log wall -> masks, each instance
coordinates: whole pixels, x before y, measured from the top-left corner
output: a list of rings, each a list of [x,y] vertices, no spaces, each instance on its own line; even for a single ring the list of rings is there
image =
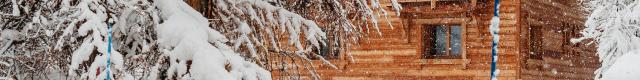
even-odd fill
[[[353,63],[348,60],[333,60],[337,63],[342,63],[339,69],[318,69],[318,73],[324,79],[332,79],[336,80],[351,79],[362,80],[417,79],[422,80],[426,79],[441,80],[484,80],[489,79],[490,75],[491,51],[491,36],[488,29],[492,15],[493,7],[493,2],[479,2],[475,4],[465,1],[457,1],[453,0],[445,1],[437,1],[436,6],[432,8],[429,4],[431,0],[398,0],[403,3],[404,8],[400,17],[391,17],[392,27],[385,23],[386,19],[380,19],[380,30],[383,35],[371,34],[366,38],[362,39],[359,46],[352,48],[351,54],[354,58]],[[503,0],[501,8],[501,30],[500,34],[501,38],[499,54],[498,67],[500,71],[499,79],[508,80],[519,79],[520,68],[519,61],[520,60],[518,42],[519,28],[518,24],[519,16],[518,0]],[[449,24],[457,24],[463,26],[463,57],[460,59],[429,59],[424,57],[423,50],[425,48],[422,44],[422,35],[425,25],[446,25]],[[388,9],[391,15],[396,15],[389,7]],[[384,6],[386,2],[382,2]]]
[[[581,80],[590,80],[594,78],[594,71],[600,66],[598,60],[595,49],[595,45],[587,46],[582,43],[573,44],[568,40],[579,37],[578,32],[584,27],[585,15],[584,17],[585,12],[581,11],[575,1],[576,0],[522,0],[521,3],[521,20],[527,23],[519,24],[527,29],[521,29],[522,38],[521,52],[526,54],[522,54],[523,59],[521,59],[522,66],[521,71],[521,79],[530,80],[537,80],[542,79],[547,80],[558,79]]]
[[[492,39],[488,29],[493,13],[493,0],[398,0],[404,7],[401,16],[392,16],[398,14],[389,7],[385,7],[390,16],[390,19],[379,18],[381,36],[374,30],[364,38],[359,41],[360,45],[354,47],[348,53],[342,54],[340,58],[328,60],[336,65],[337,69],[324,65],[322,61],[314,60],[310,63],[305,63],[298,59],[274,57],[272,59],[280,59],[288,62],[287,68],[300,68],[295,71],[289,71],[297,74],[280,73],[278,68],[271,68],[273,79],[291,79],[295,76],[299,79],[312,79],[303,65],[314,64],[313,68],[322,79],[337,80],[405,80],[417,79],[422,80],[426,79],[441,80],[486,80],[490,78],[491,46]],[[567,79],[575,80],[592,79],[594,70],[600,66],[595,53],[595,45],[584,46],[585,43],[570,44],[569,39],[579,37],[578,32],[583,28],[585,12],[579,10],[576,0],[501,0],[500,13],[500,35],[498,67],[500,71],[499,79],[506,80],[514,80],[518,79],[527,80],[544,80]],[[428,25],[451,25],[453,24],[463,26],[463,49],[462,58],[446,59],[433,59],[424,57],[423,33]],[[198,10],[207,11],[203,6],[212,6],[203,4],[202,0],[187,0],[188,3]],[[391,6],[389,0],[381,0],[382,6]],[[385,23],[391,20],[391,26]],[[354,58],[346,57],[350,55]]]
[[[353,62],[335,60],[333,61],[340,64],[340,69],[320,69],[319,74],[325,79],[383,80],[396,79],[410,79],[457,80],[461,79],[484,80],[489,79],[491,56],[491,36],[488,29],[492,15],[493,5],[491,1],[478,1],[474,4],[469,2],[459,3],[454,0],[444,1],[439,1],[434,8],[430,5],[431,0],[399,0],[404,6],[401,17],[388,19],[392,21],[393,28],[384,23],[386,19],[380,19],[382,35],[372,34],[360,41],[361,45],[353,48],[350,53],[354,58]],[[580,37],[577,32],[583,28],[584,19],[582,16],[584,12],[579,11],[577,5],[571,1],[553,0],[502,0],[500,10],[501,17],[500,36],[501,36],[498,65],[500,72],[499,79],[513,80],[517,79],[528,80],[537,80],[542,79],[546,80],[565,79],[589,80],[593,78],[593,71],[599,67],[593,46],[580,46],[585,43],[572,44],[567,42],[572,38]],[[422,32],[426,25],[439,25],[441,24],[459,24],[464,27],[464,55],[462,59],[428,59],[423,57]],[[540,43],[539,48],[544,50],[536,55],[532,55],[534,42]],[[531,27],[539,27],[541,31],[532,33]]]

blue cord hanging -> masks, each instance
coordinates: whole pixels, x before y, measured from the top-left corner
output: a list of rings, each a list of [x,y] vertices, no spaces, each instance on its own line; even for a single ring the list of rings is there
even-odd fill
[[[106,77],[106,80],[110,80],[110,59],[111,55],[112,39],[112,24],[108,23],[108,44],[107,55],[107,59],[106,72],[107,70],[106,75],[107,73]]]
[[[497,54],[498,46],[497,48],[498,44],[498,40],[500,39],[493,39],[492,44],[492,55],[491,72],[491,80],[497,80],[496,77],[496,65],[497,61],[496,59],[498,55]],[[500,0],[494,0],[495,4],[494,2],[494,17],[498,17],[496,18],[499,19],[499,6]],[[494,36],[499,36],[497,31],[495,31],[491,33]],[[494,25],[500,25],[498,24],[491,24]],[[495,38],[497,37],[493,37]]]

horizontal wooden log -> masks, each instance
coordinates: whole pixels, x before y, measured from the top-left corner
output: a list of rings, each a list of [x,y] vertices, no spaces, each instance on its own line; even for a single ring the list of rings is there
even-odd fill
[[[475,56],[467,56],[471,61],[471,63],[479,63],[492,62],[492,58],[494,57],[490,56],[477,56],[473,55]],[[516,63],[521,61],[517,61],[518,57],[518,56],[505,55],[503,56],[498,56],[498,62],[501,63]]]
[[[401,49],[415,49],[419,47],[419,45],[411,44],[413,45],[405,44],[389,43],[362,43],[358,45],[354,45],[351,49],[356,50],[384,50]]]
[[[570,73],[562,72],[546,71],[542,71],[528,70],[527,70],[520,71],[524,74],[527,74],[537,76],[544,76],[551,77],[555,79],[579,79],[583,80],[584,79],[588,79],[593,78],[593,75],[580,74]]]
[[[354,50],[350,51],[350,54],[354,56],[414,56],[418,53],[416,49],[395,49],[391,50]]]
[[[414,22],[411,23],[419,25],[422,24],[460,24],[465,23],[470,19],[466,18],[436,18],[434,19],[412,19]]]
[[[557,69],[557,71],[571,72],[575,73],[588,74],[593,74],[597,67],[580,66],[570,65],[564,65],[560,63],[555,62],[551,62],[540,60],[528,59],[526,63],[524,65],[528,67],[524,69],[533,70],[546,70]]]
[[[547,9],[542,7],[538,5],[533,3],[525,2],[525,4],[523,4],[523,9],[527,14],[529,18],[535,18],[546,19],[542,21],[546,23],[544,24],[560,22],[564,22],[577,25],[583,24],[585,19],[579,16],[582,14],[571,14],[561,11],[565,11],[566,10],[558,11],[547,11],[550,10],[554,10],[552,9]],[[523,0],[526,1],[534,1],[532,0]],[[564,15],[562,16],[557,16],[559,15]]]
[[[488,77],[487,73],[490,73],[490,70],[431,70],[428,69],[424,70],[343,70],[339,71],[329,70],[318,70],[317,73],[326,76],[450,76],[448,77],[455,76],[465,76]],[[501,70],[501,75],[498,76],[503,76],[507,77],[508,76],[515,77],[516,75],[516,70]],[[273,74],[277,74],[280,72],[275,71],[271,73]],[[307,73],[301,73],[301,75],[310,75]],[[274,75],[277,76],[279,75]]]
[[[467,65],[467,69],[483,70],[490,70],[491,68],[491,64],[489,63],[485,64],[481,63],[471,63]],[[509,70],[514,69],[521,69],[517,66],[519,65],[515,63],[505,63],[503,64],[498,64],[496,65],[498,69],[505,69]]]

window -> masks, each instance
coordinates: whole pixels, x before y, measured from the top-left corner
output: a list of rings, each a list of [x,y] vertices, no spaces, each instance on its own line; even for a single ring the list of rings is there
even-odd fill
[[[529,59],[533,59],[542,60],[544,56],[545,57],[557,57],[561,56],[565,52],[563,48],[566,44],[570,44],[568,42],[569,40],[567,36],[567,33],[563,25],[558,27],[556,26],[551,27],[551,26],[547,27],[537,26],[530,26],[530,32],[529,36],[530,40],[529,42],[531,51],[529,53]]]
[[[424,43],[424,53],[426,58],[460,58],[462,54],[462,29],[464,28],[459,25],[434,25],[430,26],[426,26],[424,29],[423,37]]]
[[[543,32],[541,26],[530,26],[530,35],[529,33],[530,41],[529,41],[531,52],[529,54],[529,59],[533,59],[542,60],[542,53],[544,52],[543,45]]]

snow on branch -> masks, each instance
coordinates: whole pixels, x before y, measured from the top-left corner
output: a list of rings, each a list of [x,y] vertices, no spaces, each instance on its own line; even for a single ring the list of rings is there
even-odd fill
[[[346,53],[351,46],[357,44],[358,39],[365,36],[370,32],[369,28],[375,28],[379,35],[378,21],[379,17],[389,18],[386,11],[387,6],[381,6],[378,0],[209,0],[208,10],[197,11],[181,0],[54,0],[42,2],[19,0],[11,0],[11,6],[1,8],[2,11],[12,11],[11,16],[4,16],[0,19],[1,43],[11,46],[0,45],[6,53],[12,55],[9,62],[21,68],[0,69],[0,70],[15,71],[6,77],[21,79],[47,79],[45,74],[63,74],[68,79],[103,79],[108,78],[117,79],[214,79],[222,78],[227,79],[271,79],[269,71],[275,70],[273,65],[284,64],[296,64],[269,58],[275,56],[292,58],[300,61],[306,69],[314,72],[312,58],[322,60],[323,64],[336,68],[327,58],[318,52],[327,47],[331,55],[335,53]],[[113,55],[111,55],[112,64],[106,64],[107,40],[107,24],[113,24]],[[403,8],[395,0],[391,0],[393,9],[398,13]],[[19,64],[12,61],[21,62],[44,61],[34,64]],[[112,65],[111,73],[106,73],[105,69],[106,65]],[[47,71],[37,72],[30,72],[25,70],[41,70]],[[321,77],[314,75],[317,80]],[[1,55],[0,59],[7,59]],[[114,74],[107,77],[106,74]],[[390,21],[386,22],[391,25]]]
[[[629,51],[638,50],[640,49],[640,23],[637,21],[640,21],[640,6],[638,6],[640,1],[634,0],[583,0],[586,1],[585,6],[586,11],[592,12],[588,16],[585,24],[586,28],[581,31],[582,37],[570,40],[574,43],[582,42],[587,41],[591,44],[597,44],[597,51],[602,67],[598,69],[595,73],[597,74],[596,78],[600,78],[602,73],[606,72],[613,63],[616,62],[617,58],[621,56],[629,53]]]
[[[12,4],[12,9],[13,7],[12,14],[14,16],[20,16],[19,6],[16,4],[19,4],[15,1],[17,0],[11,0]]]
[[[301,0],[278,0],[274,1],[252,0],[214,0],[212,3],[216,5],[208,6],[214,9],[209,11],[204,11],[205,15],[209,15],[213,28],[224,34],[234,34],[237,36],[227,36],[233,44],[236,51],[244,54],[257,63],[269,63],[261,60],[267,60],[267,54],[278,53],[281,55],[294,55],[303,60],[309,60],[316,57],[327,65],[336,67],[318,53],[314,53],[314,50],[320,50],[321,46],[330,46],[331,50],[343,53],[362,36],[370,31],[369,28],[374,28],[379,35],[382,35],[378,26],[378,18],[382,16],[386,19],[388,24],[392,27],[387,12],[383,9],[387,6],[381,6],[378,0]],[[398,13],[401,8],[400,4],[398,4],[396,0],[392,0],[392,6]],[[228,26],[226,27],[215,27],[217,26]],[[262,66],[270,66],[268,65],[262,64]]]

